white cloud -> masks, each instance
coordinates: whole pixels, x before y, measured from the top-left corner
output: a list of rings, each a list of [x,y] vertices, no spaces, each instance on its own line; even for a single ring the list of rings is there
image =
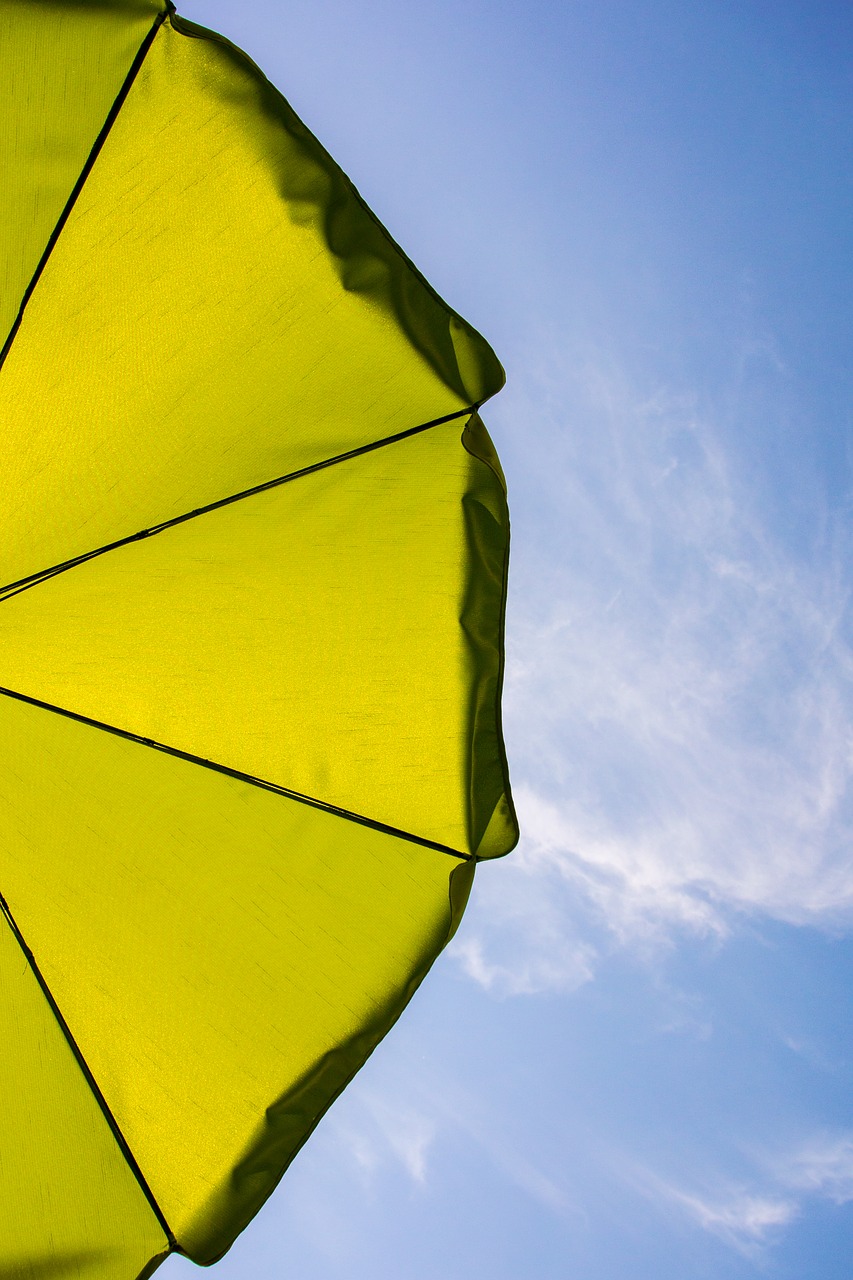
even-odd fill
[[[791,1153],[777,1167],[776,1176],[782,1184],[804,1194],[817,1195],[841,1206],[853,1200],[853,1133],[848,1131],[839,1133],[823,1133],[815,1136]]]
[[[674,1208],[694,1224],[740,1252],[754,1257],[778,1240],[781,1231],[805,1214],[809,1200],[820,1199],[842,1206],[853,1201],[853,1132],[845,1131],[817,1133],[781,1154],[771,1157],[764,1153],[752,1153],[753,1177],[735,1181],[706,1176],[700,1185],[686,1186],[647,1169],[628,1168],[626,1180],[660,1207]]]
[[[430,1059],[427,1068],[421,1058],[401,1053],[397,1056],[375,1064],[372,1085],[358,1079],[348,1090],[345,1103],[332,1110],[322,1131],[337,1150],[344,1153],[360,1173],[365,1188],[375,1188],[385,1175],[404,1172],[417,1190],[435,1191],[439,1178],[430,1176],[432,1163],[439,1169],[458,1145],[477,1151],[516,1188],[556,1216],[586,1222],[585,1213],[569,1183],[562,1146],[546,1158],[534,1150],[534,1141],[526,1125],[516,1125],[516,1116],[495,1108],[480,1087],[473,1087],[445,1071],[440,1055]]]
[[[491,992],[501,995],[527,995],[542,991],[573,991],[591,979],[594,973],[596,949],[592,942],[579,936],[579,931],[571,926],[573,910],[570,887],[549,875],[538,863],[537,851],[528,840],[509,861],[501,865],[499,874],[493,876],[486,867],[479,876],[466,924],[450,947],[450,952],[461,964],[467,975]]]
[[[639,397],[619,374],[591,363],[542,372],[523,401],[507,406],[507,417],[536,424],[536,447],[514,463],[518,505],[536,527],[516,529],[504,718],[524,839],[512,870],[495,869],[491,905],[496,924],[464,932],[456,950],[470,975],[488,987],[517,992],[571,988],[590,976],[604,927],[612,945],[661,945],[681,930],[722,938],[737,912],[761,913],[792,923],[844,928],[853,918],[853,655],[844,630],[849,591],[839,540],[823,512],[814,507],[812,541],[785,538],[755,482],[688,398],[660,392]]]
[[[360,1093],[359,1123],[350,1121],[338,1126],[338,1138],[364,1176],[369,1180],[390,1163],[400,1165],[412,1181],[421,1186],[426,1183],[429,1151],[436,1137],[436,1120],[401,1101],[363,1089]]]
[[[669,1187],[664,1191],[674,1203],[680,1206],[697,1225],[741,1252],[752,1254],[757,1246],[766,1244],[771,1235],[789,1224],[799,1214],[795,1201],[768,1195],[756,1194],[744,1189],[733,1189],[720,1199],[715,1200]]]

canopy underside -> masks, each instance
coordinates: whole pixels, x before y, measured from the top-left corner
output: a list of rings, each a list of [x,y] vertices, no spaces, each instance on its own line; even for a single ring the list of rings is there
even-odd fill
[[[0,1276],[133,1280],[176,1247],[203,1264],[220,1257],[258,1209],[327,1108],[395,1021],[461,918],[477,860],[506,853],[517,837],[499,721],[508,526],[503,475],[476,408],[502,385],[502,369],[484,340],[442,302],[378,224],[343,174],[244,54],[149,0],[0,0],[4,188],[0,194],[0,342],[0,659],[0,979],[2,1096],[19,1099],[0,1129]]]

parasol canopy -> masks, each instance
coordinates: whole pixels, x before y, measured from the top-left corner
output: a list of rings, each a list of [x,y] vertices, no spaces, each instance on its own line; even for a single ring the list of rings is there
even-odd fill
[[[1,183],[0,188],[0,894],[0,1276],[132,1280],[177,1249],[201,1264],[216,1260],[255,1214],[324,1112],[394,1022],[459,922],[478,861],[507,853],[517,838],[499,722],[508,527],[503,474],[477,408],[503,384],[502,369],[486,342],[433,292],[277,91],[241,51],[154,0],[0,0]]]

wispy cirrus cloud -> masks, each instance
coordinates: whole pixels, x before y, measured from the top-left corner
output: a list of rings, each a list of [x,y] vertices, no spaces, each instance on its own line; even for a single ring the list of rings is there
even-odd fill
[[[777,1162],[774,1173],[781,1184],[804,1196],[815,1195],[841,1205],[853,1202],[853,1131],[817,1133]]]
[[[404,1173],[415,1190],[428,1194],[435,1184],[434,1167],[447,1169],[448,1152],[460,1143],[478,1153],[478,1157],[532,1200],[560,1218],[584,1219],[563,1161],[538,1159],[530,1134],[493,1106],[480,1090],[444,1071],[439,1056],[431,1059],[427,1070],[421,1060],[408,1057],[404,1049],[392,1066],[379,1067],[372,1085],[357,1081],[348,1094],[347,1106],[331,1112],[324,1130],[330,1143],[356,1166],[366,1187],[381,1183],[382,1177]]]
[[[469,974],[485,986],[507,992],[572,988],[591,975],[600,946],[664,944],[681,930],[723,937],[737,912],[762,913],[791,923],[844,927],[853,919],[853,659],[847,620],[850,590],[841,537],[824,511],[815,510],[810,540],[787,539],[733,446],[700,413],[693,399],[660,390],[641,396],[619,372],[590,357],[543,369],[508,415],[536,422],[537,448],[515,467],[522,505],[537,503],[537,534],[516,536],[506,687],[506,727],[524,839],[513,870],[488,890],[491,925],[465,935],[456,952]]]
[[[675,1211],[687,1221],[747,1256],[757,1257],[778,1241],[784,1230],[805,1215],[810,1201],[823,1200],[840,1207],[853,1201],[853,1132],[843,1130],[818,1132],[779,1154],[754,1152],[746,1159],[752,1166],[752,1175],[735,1179],[709,1175],[691,1184],[661,1175],[648,1169],[631,1168],[626,1177],[633,1187],[665,1211]]]
[[[739,1252],[754,1257],[778,1236],[780,1231],[797,1218],[799,1211],[796,1200],[769,1193],[762,1193],[740,1186],[732,1186],[712,1192],[688,1191],[656,1179],[649,1187],[660,1201],[677,1210],[696,1226],[713,1235]]]
[[[342,1148],[347,1151],[365,1178],[372,1179],[390,1165],[402,1168],[414,1184],[423,1186],[426,1182],[430,1149],[435,1141],[437,1130],[436,1118],[425,1109],[416,1107],[399,1097],[361,1090],[359,1094],[359,1108],[350,1108],[350,1117],[337,1125],[337,1138]]]

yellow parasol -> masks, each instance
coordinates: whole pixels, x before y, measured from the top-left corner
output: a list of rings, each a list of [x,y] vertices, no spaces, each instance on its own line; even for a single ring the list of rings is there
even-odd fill
[[[478,860],[506,853],[517,839],[499,720],[508,529],[503,474],[476,409],[502,385],[503,372],[485,341],[441,301],[380,226],[341,171],[243,52],[153,0],[0,0],[3,153],[0,414],[0,828],[2,835],[0,946],[0,1091],[0,1277],[79,1276],[130,1280],[176,1249],[202,1264],[218,1258],[257,1211],[324,1112],[394,1022],[458,923]]]

